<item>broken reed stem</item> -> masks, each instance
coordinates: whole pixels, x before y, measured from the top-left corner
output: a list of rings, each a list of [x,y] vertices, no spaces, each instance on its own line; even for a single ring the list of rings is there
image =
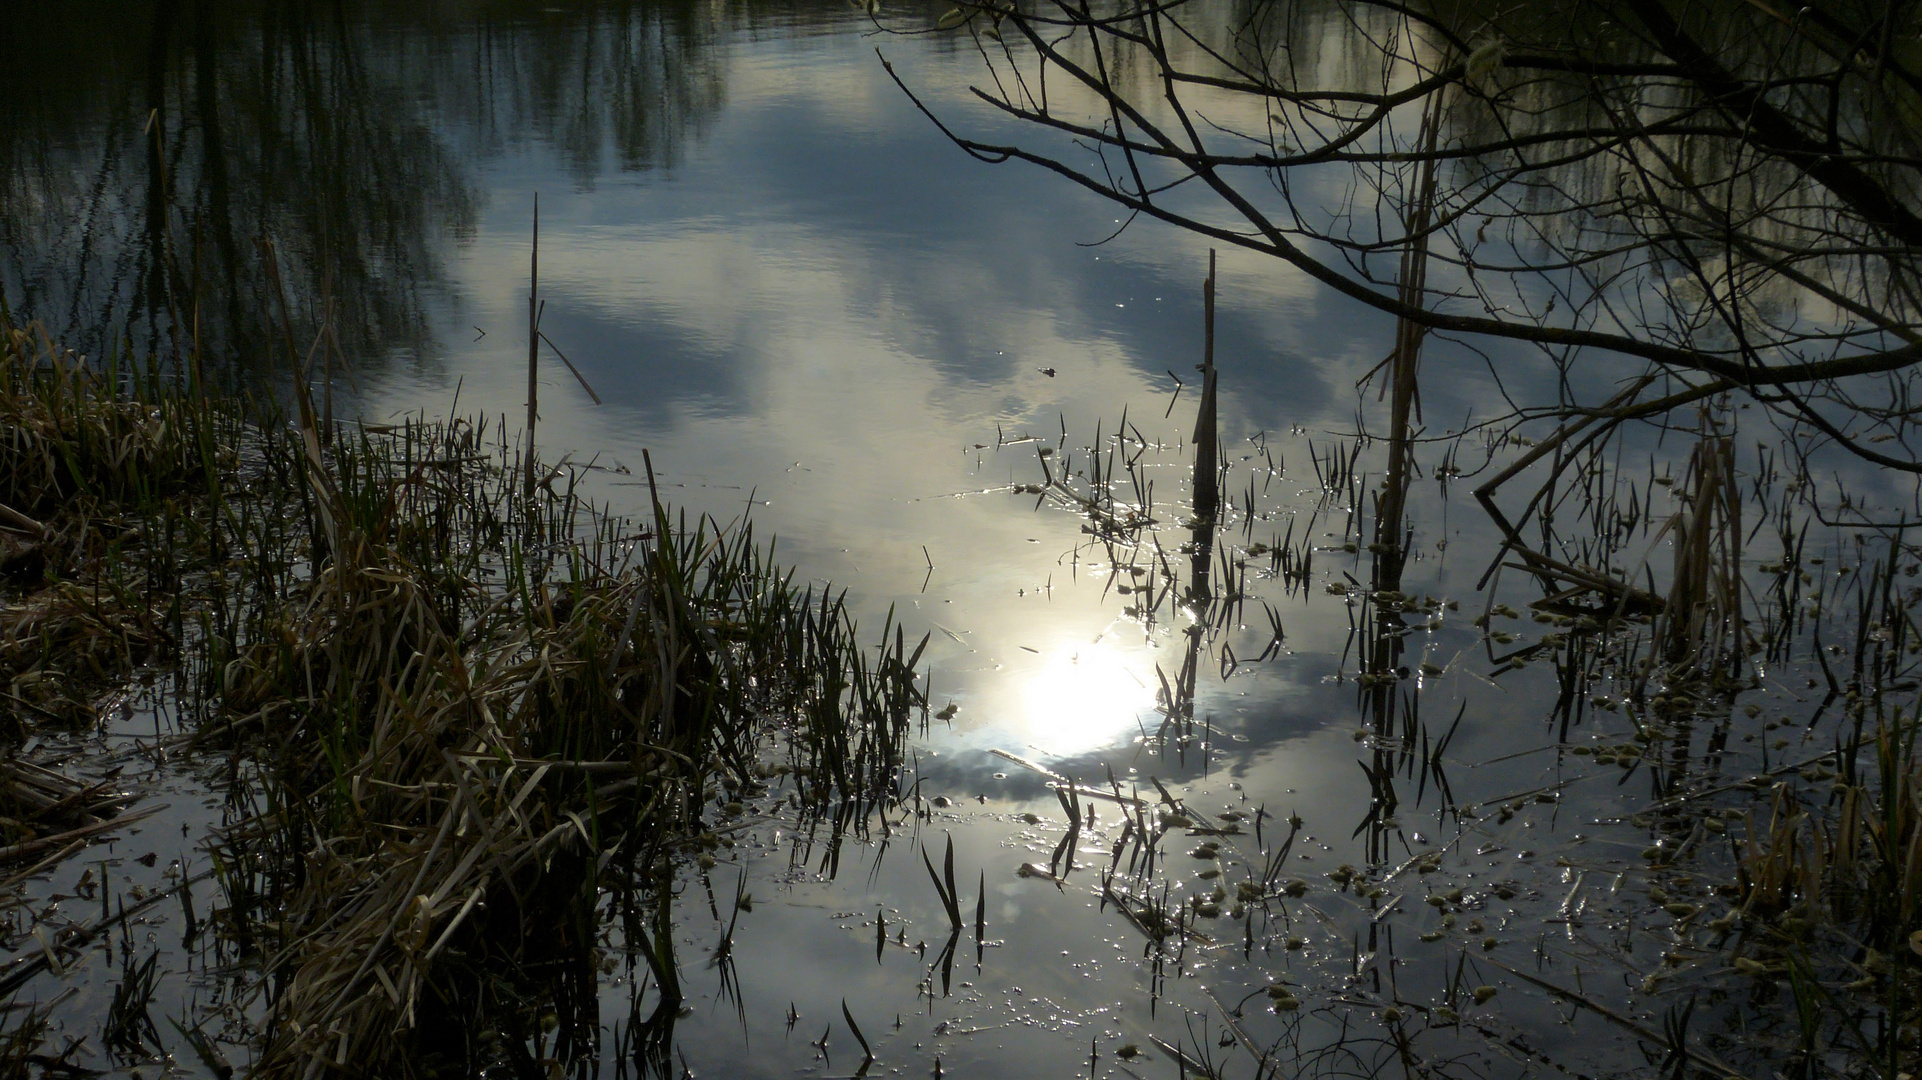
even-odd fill
[[[1715,431],[1705,416],[1703,434],[1691,455],[1681,488],[1685,502],[1655,536],[1674,535],[1671,586],[1651,642],[1671,681],[1732,673],[1744,652],[1746,633],[1741,600],[1741,495],[1736,486],[1736,465],[1732,439]]]
[[[1402,531],[1407,489],[1412,469],[1412,422],[1418,407],[1418,367],[1425,329],[1409,318],[1397,319],[1394,345],[1389,359],[1390,377],[1385,391],[1390,395],[1389,461],[1376,511],[1375,529],[1377,588],[1398,589],[1404,560]],[[1430,228],[1437,183],[1437,166],[1433,154],[1442,119],[1437,97],[1430,99],[1424,113],[1421,141],[1425,157],[1418,171],[1416,199],[1403,224],[1409,240],[1403,250],[1399,278],[1400,299],[1405,306],[1419,307],[1424,304]]]
[[[1203,385],[1193,438],[1196,451],[1194,471],[1194,514],[1198,521],[1213,522],[1219,510],[1218,432],[1215,366],[1214,362],[1216,275],[1216,252],[1211,248],[1208,275],[1203,285],[1204,315]]]

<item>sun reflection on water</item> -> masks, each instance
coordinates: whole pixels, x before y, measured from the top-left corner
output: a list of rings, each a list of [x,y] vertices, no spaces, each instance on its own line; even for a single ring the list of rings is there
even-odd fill
[[[1036,746],[1057,755],[1071,755],[1107,745],[1125,733],[1138,733],[1141,717],[1156,705],[1152,685],[1136,674],[1123,651],[1105,643],[1060,645],[1045,655],[1044,663],[1024,681],[1021,692],[1029,731]]]

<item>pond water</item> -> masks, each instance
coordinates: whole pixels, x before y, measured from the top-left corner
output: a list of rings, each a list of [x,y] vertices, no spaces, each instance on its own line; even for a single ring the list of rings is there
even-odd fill
[[[980,58],[948,37],[883,33],[869,13],[838,4],[724,3],[345,4],[261,13],[193,2],[75,3],[23,16],[38,48],[0,92],[4,296],[13,309],[98,352],[118,337],[165,352],[173,295],[155,237],[172,230],[206,236],[192,274],[210,283],[205,333],[246,369],[262,338],[264,236],[305,319],[332,306],[342,342],[335,409],[371,421],[477,412],[518,431],[526,403],[527,301],[536,209],[543,332],[538,444],[586,465],[585,490],[623,511],[646,506],[645,452],[669,504],[752,524],[804,578],[846,589],[868,628],[892,618],[921,635],[936,718],[908,767],[920,795],[867,838],[830,845],[780,814],[778,787],[706,872],[689,871],[680,911],[689,1011],[667,1035],[669,1070],[720,1076],[847,1075],[863,1065],[849,1016],[875,1051],[871,1074],[1036,1077],[1176,1074],[1173,1048],[1224,1075],[1421,1069],[1443,1075],[1618,1074],[1654,1069],[1674,1004],[1651,979],[1695,980],[1704,1008],[1739,1009],[1671,910],[1649,900],[1645,849],[1699,841],[1646,813],[1681,787],[1722,790],[1732,812],[1760,797],[1732,782],[1831,750],[1812,727],[1641,754],[1635,721],[1587,702],[1618,691],[1554,647],[1514,664],[1474,621],[1504,596],[1480,591],[1495,533],[1442,464],[1500,458],[1479,436],[1422,446],[1398,629],[1403,671],[1390,688],[1356,678],[1380,628],[1368,493],[1386,450],[1355,433],[1376,399],[1357,385],[1392,345],[1393,325],[1272,260],[1233,250],[1219,253],[1216,353],[1229,508],[1218,536],[1187,528],[1208,241],[1146,220],[1123,225],[1113,206],[1038,169],[978,163],[954,148],[891,80],[881,55],[944,121],[992,139],[1015,129],[970,94]],[[1063,882],[1019,870],[1050,865],[1070,818],[1046,774],[1114,794],[1183,801],[1203,830],[1167,832],[1159,875],[1139,886],[1196,921],[1161,949],[1102,889],[1104,867],[1131,862],[1122,806],[1096,797]],[[1152,496],[1149,525],[1115,534],[1045,482],[1117,451]],[[1462,430],[1491,408],[1480,355],[1437,341],[1424,361],[1423,405],[1433,430]],[[610,1076],[637,1070],[627,973],[610,964],[601,1045],[580,1065]],[[948,918],[918,848],[940,865],[949,838],[968,928],[947,965]],[[103,1002],[115,971],[44,975],[33,991],[51,998],[64,980]],[[1690,446],[1647,443],[1648,475],[1679,476]],[[1715,878],[1682,876],[1665,894],[1711,906]],[[1555,630],[1523,609],[1511,628],[1524,646]],[[1198,550],[1212,600],[1187,598]],[[1551,994],[1530,978],[1572,990],[1615,1017]],[[1765,720],[1814,708],[1784,692]],[[1384,892],[1341,888],[1349,865]],[[977,952],[972,913],[981,887],[986,940]],[[1280,890],[1238,904],[1237,881]],[[707,962],[730,925],[732,961]],[[1617,765],[1587,751],[1632,746]],[[1272,1009],[1278,983],[1301,1008]],[[888,11],[883,26],[933,16]]]

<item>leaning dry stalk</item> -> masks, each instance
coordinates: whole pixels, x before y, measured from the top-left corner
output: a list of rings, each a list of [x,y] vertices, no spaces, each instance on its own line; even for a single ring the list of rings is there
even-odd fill
[[[1778,790],[1770,808],[1767,827],[1761,827],[1753,810],[1747,814],[1746,841],[1742,848],[1741,871],[1746,886],[1743,901],[1745,910],[1759,917],[1776,917],[1819,895],[1821,884],[1819,845],[1811,840],[1814,830],[1809,816],[1785,789]]]
[[[1741,497],[1736,485],[1736,464],[1731,438],[1707,434],[1696,445],[1678,492],[1684,503],[1655,538],[1672,537],[1674,554],[1671,584],[1657,631],[1651,638],[1671,681],[1724,673],[1744,655],[1746,635],[1742,601],[1741,556],[1742,552]]]

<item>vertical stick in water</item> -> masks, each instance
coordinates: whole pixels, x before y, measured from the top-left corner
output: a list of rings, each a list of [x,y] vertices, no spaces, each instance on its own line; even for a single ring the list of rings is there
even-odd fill
[[[202,237],[201,211],[196,208],[194,223],[194,250],[191,286],[192,308],[192,349],[190,363],[190,371],[196,393],[203,397],[207,394],[202,357],[201,320],[200,297]]]
[[[335,373],[335,360],[339,350],[333,327],[335,307],[332,294],[333,280],[330,255],[323,291],[322,349],[324,374],[321,438],[323,445],[331,445],[334,429],[333,393]]]
[[[529,329],[527,415],[524,448],[524,498],[533,498],[536,476],[534,454],[538,407],[537,369],[539,334],[538,283],[538,192],[534,198],[533,241],[530,262]]]
[[[324,363],[323,410],[323,443],[330,443],[333,435],[333,396],[335,351],[330,347],[325,347],[323,353]],[[331,319],[331,302],[327,306],[327,317]]]
[[[1211,521],[1216,515],[1219,503],[1217,453],[1218,441],[1217,430],[1216,375],[1214,363],[1214,323],[1216,274],[1215,267],[1215,251],[1211,248],[1208,276],[1204,284],[1204,342],[1203,385],[1194,438],[1196,453],[1194,480],[1194,509],[1196,518]]]
[[[1377,558],[1375,588],[1398,589],[1406,555],[1403,548],[1406,495],[1413,468],[1412,448],[1413,426],[1419,414],[1418,365],[1426,329],[1408,318],[1398,319],[1393,348],[1388,360],[1391,401],[1389,462],[1377,508],[1375,535]],[[1424,307],[1426,300],[1425,280],[1437,177],[1434,160],[1427,158],[1417,170],[1415,198],[1405,213],[1404,229],[1408,239],[1402,254],[1398,285],[1401,301],[1410,308]],[[1431,153],[1437,139],[1442,112],[1431,104],[1423,118],[1422,147]]]

